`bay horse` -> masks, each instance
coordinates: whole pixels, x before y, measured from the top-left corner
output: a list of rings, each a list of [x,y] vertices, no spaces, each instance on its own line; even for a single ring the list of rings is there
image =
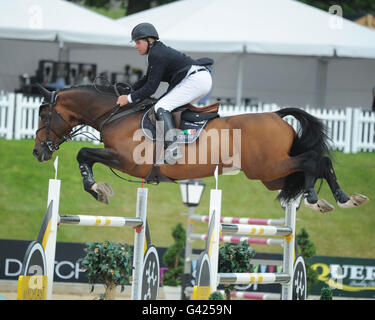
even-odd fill
[[[41,162],[49,160],[62,143],[73,137],[73,128],[79,125],[89,125],[100,132],[105,148],[82,148],[76,155],[82,177],[84,189],[101,202],[108,203],[108,199],[113,193],[109,184],[95,181],[92,168],[95,163],[100,163],[134,177],[143,178],[148,182],[156,180],[150,179],[150,172],[155,169],[158,173],[155,177],[163,177],[170,181],[208,177],[213,176],[217,165],[219,174],[234,168],[233,163],[228,162],[229,156],[222,155],[224,139],[228,144],[232,159],[237,157],[236,169],[243,171],[247,178],[260,180],[269,190],[281,190],[278,198],[288,201],[303,193],[305,205],[317,211],[326,212],[335,208],[324,199],[319,199],[314,188],[317,178],[326,180],[339,207],[346,208],[358,207],[369,200],[366,196],[355,194],[349,197],[339,186],[329,154],[329,140],[323,122],[299,108],[288,108],[266,113],[245,114],[227,117],[219,117],[209,121],[206,126],[204,132],[217,132],[218,139],[211,138],[211,144],[203,143],[202,135],[194,144],[182,146],[182,150],[185,156],[193,152],[187,164],[184,158],[174,164],[155,164],[155,143],[140,134],[137,138],[134,133],[139,132],[141,119],[145,111],[138,108],[140,104],[130,104],[120,108],[116,103],[118,92],[111,86],[84,85],[67,88],[52,92],[39,85],[44,100],[39,109],[40,121],[35,140],[33,155]],[[301,129],[297,133],[283,118],[291,115],[299,121]],[[145,163],[139,161],[142,156],[138,149],[142,146],[143,154],[150,153],[153,160]],[[109,119],[123,110],[129,110],[128,114],[111,121]],[[199,162],[203,152],[206,163]]]

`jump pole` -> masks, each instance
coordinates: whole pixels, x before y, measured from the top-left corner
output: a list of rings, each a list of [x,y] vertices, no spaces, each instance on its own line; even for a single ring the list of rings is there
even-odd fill
[[[57,227],[58,223],[92,226],[126,226],[135,228],[133,265],[134,267],[132,275],[133,281],[131,295],[131,300],[141,300],[143,267],[143,259],[145,244],[145,237],[147,208],[148,188],[137,188],[136,218],[111,217],[107,217],[80,215],[59,215],[59,202],[61,181],[57,179],[49,179],[47,208],[52,205],[52,217],[48,227],[50,231],[46,233],[46,237],[43,241],[45,244],[45,251],[47,266],[47,275],[48,279],[47,294],[47,300],[52,300],[55,253],[56,249]]]
[[[285,216],[285,227],[249,225],[242,225],[222,224],[220,220],[222,191],[217,190],[211,190],[210,197],[210,223],[214,224],[213,232],[209,246],[208,254],[211,265],[211,283],[210,281],[211,292],[216,292],[218,283],[238,284],[261,283],[281,283],[282,287],[281,296],[281,300],[292,300],[293,296],[293,268],[294,256],[295,234],[296,213],[298,202],[293,200],[286,203]],[[220,232],[236,233],[245,235],[249,234],[258,235],[278,235],[284,237],[283,272],[279,274],[269,273],[222,273],[218,274],[218,255]]]

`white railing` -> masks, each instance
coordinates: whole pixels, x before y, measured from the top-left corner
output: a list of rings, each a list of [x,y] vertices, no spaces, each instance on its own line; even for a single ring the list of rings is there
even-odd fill
[[[12,93],[5,93],[2,91],[0,91],[0,137],[8,139],[12,139],[13,137],[14,112],[15,102],[14,103],[15,95]]]
[[[361,109],[348,107],[344,109],[316,109],[308,107],[302,107],[301,109],[322,120],[326,126],[328,131],[328,135],[331,139],[331,148],[334,150],[339,150],[346,153],[371,152],[375,152],[375,112],[363,111]],[[259,106],[246,107],[242,106],[238,108],[234,106],[220,106],[220,116],[231,116],[246,113],[273,112],[283,108],[274,104],[264,104]],[[294,117],[288,116],[284,118],[297,131],[299,127],[299,123]]]
[[[369,152],[375,152],[375,112],[363,111],[359,108],[331,109],[316,109],[307,107],[301,108],[312,115],[322,120],[328,128],[328,134],[332,141],[331,148],[335,150],[340,150],[346,153]],[[0,138],[15,139],[35,138],[35,132],[38,126],[39,120],[38,110],[41,103],[41,98],[24,96],[21,94],[7,93],[0,91]],[[248,113],[272,112],[280,109],[281,107],[275,104],[263,104],[258,106],[240,106],[240,107],[225,105],[220,106],[219,112],[220,116],[230,116]],[[293,126],[295,130],[298,130],[299,122],[293,117],[288,116],[284,119]],[[85,127],[79,132],[89,132],[99,139],[100,135],[99,132],[90,127]],[[77,141],[92,141],[90,134],[86,135],[79,135],[73,139]]]
[[[17,140],[22,139],[35,139],[35,133],[38,127],[39,121],[39,107],[42,102],[42,98],[36,97],[24,96],[21,94],[15,94],[15,103],[13,107],[15,111],[14,133],[5,137],[8,139],[12,139],[12,137]],[[91,137],[93,136],[100,140],[100,133],[93,128],[87,126],[78,131],[78,133],[84,133],[74,137],[73,140],[78,141],[91,141],[96,144],[100,143]],[[0,94],[0,109],[1,107],[1,98]],[[0,125],[0,136],[2,131]],[[9,99],[9,103],[12,103],[11,99]],[[13,131],[13,126],[12,129],[8,129]]]

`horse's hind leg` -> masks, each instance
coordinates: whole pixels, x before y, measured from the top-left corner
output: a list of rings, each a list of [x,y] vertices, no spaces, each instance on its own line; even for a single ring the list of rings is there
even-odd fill
[[[111,187],[108,183],[101,183],[103,182],[96,183],[93,174],[92,167],[96,162],[100,162],[106,165],[111,166],[118,166],[117,154],[110,149],[83,148],[77,153],[77,160],[79,163],[79,167],[83,181],[83,185],[85,190],[92,195],[95,199],[99,201],[108,204],[109,202],[107,198],[113,196],[113,191]]]
[[[331,159],[327,157],[323,157],[319,163],[319,174],[318,178],[324,178],[327,182],[336,201],[339,207],[344,208],[352,208],[357,207],[363,204],[369,200],[366,196],[359,194],[354,194],[349,197],[341,188],[338,183],[337,179],[332,163]]]
[[[319,211],[323,213],[331,211],[335,208],[334,207],[324,199],[319,199],[317,194],[314,188],[317,178],[309,173],[305,172],[304,174],[305,180],[305,185],[304,200],[305,206],[306,206],[317,211]]]
[[[335,208],[324,199],[319,199],[314,187],[318,177],[316,173],[318,171],[319,165],[318,155],[313,151],[309,151],[298,156],[295,158],[299,158],[300,168],[303,173],[304,181],[304,200],[305,206],[317,211],[323,212],[327,212],[331,211]]]

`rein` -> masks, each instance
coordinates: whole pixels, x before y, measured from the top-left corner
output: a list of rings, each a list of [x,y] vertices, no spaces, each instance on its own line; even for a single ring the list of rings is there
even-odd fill
[[[145,109],[150,106],[150,102],[140,103],[122,112],[117,113],[121,106],[117,104],[110,109],[104,112],[98,116],[83,124],[74,130],[71,125],[55,107],[57,103],[58,95],[57,91],[53,91],[51,94],[50,101],[43,101],[39,110],[39,116],[41,116],[42,107],[48,106],[47,120],[43,120],[44,125],[36,130],[36,138],[41,145],[46,145],[51,152],[58,150],[61,144],[72,139],[83,132],[78,132],[84,127],[90,125],[106,115],[109,115],[98,125],[98,130],[100,133],[100,140],[93,136],[89,138],[103,142],[101,132],[104,126],[116,120],[128,115]],[[61,137],[51,126],[53,111],[57,114],[70,129],[70,133]],[[128,182],[137,183],[144,183],[143,179],[141,180],[132,180],[120,176],[111,168],[109,168],[117,177]],[[40,140],[38,133],[45,128],[46,132],[45,141]],[[58,141],[54,141],[50,139],[50,130],[58,139]],[[115,87],[115,92],[119,95],[117,88]],[[95,89],[99,92],[96,86]]]

